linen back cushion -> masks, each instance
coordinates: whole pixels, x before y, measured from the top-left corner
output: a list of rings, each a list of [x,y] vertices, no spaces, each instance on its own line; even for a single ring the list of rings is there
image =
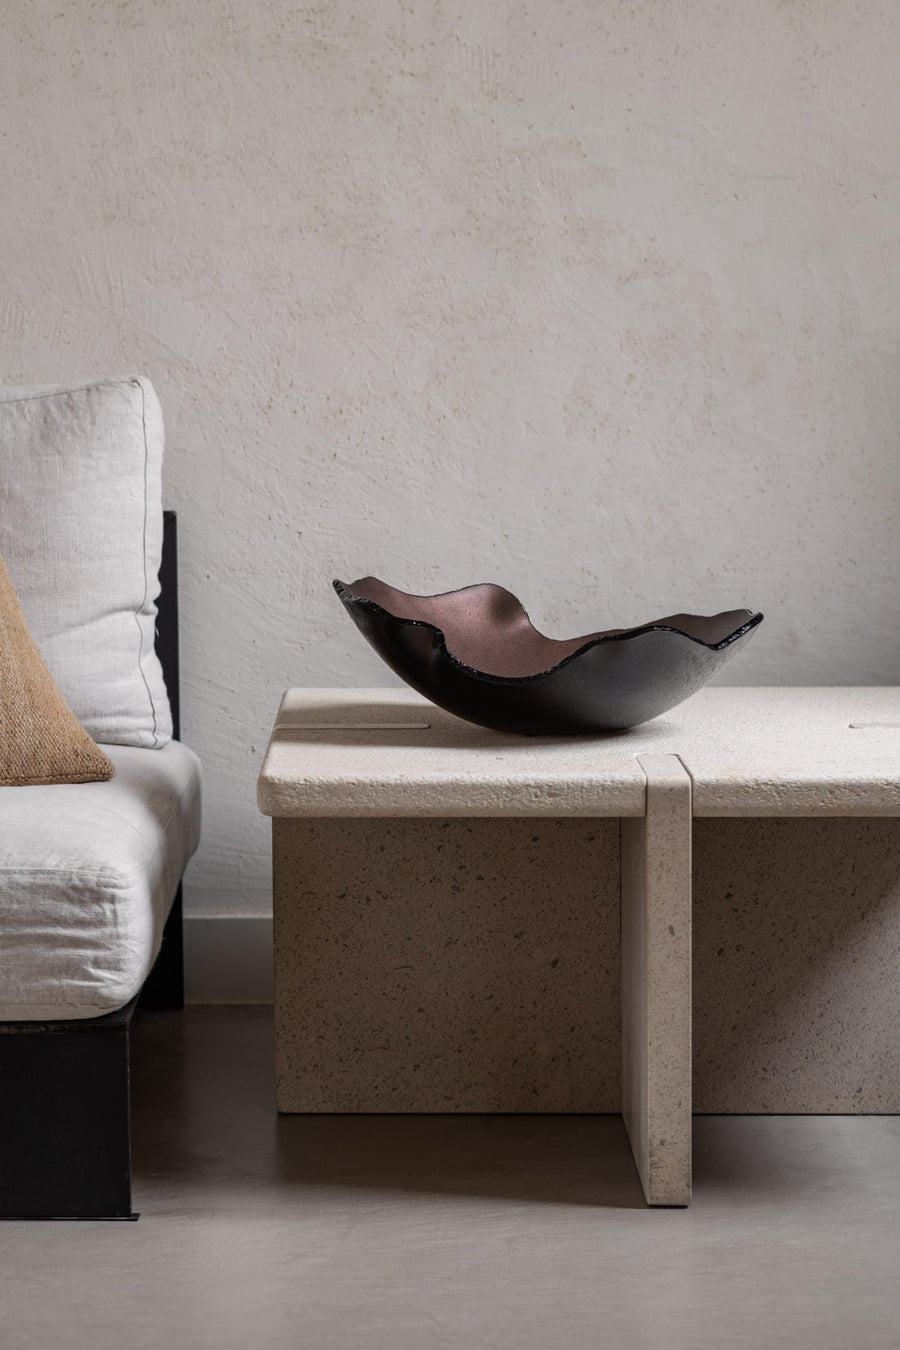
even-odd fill
[[[114,775],[114,767],[71,713],[32,639],[2,556],[0,556],[0,787],[107,780]]]
[[[32,635],[74,715],[97,742],[159,748],[172,738],[171,714],[154,642],[162,536],[161,470],[164,434],[160,405],[150,382],[138,376],[67,387],[0,391],[0,545]]]

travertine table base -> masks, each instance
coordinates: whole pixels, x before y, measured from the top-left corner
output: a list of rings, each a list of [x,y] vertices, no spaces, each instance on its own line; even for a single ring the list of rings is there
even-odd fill
[[[622,1113],[646,1197],[651,1205],[686,1205],[691,1195],[691,779],[679,758],[672,754],[639,756],[639,762],[647,780],[646,815],[622,820],[621,847],[622,1052]]]
[[[404,821],[508,818],[511,822],[562,816],[596,822],[598,834],[621,820],[622,1109],[649,1204],[686,1205],[691,1194],[691,842],[693,817],[900,816],[900,690],[886,689],[706,689],[671,714],[621,736],[579,739],[505,737],[464,724],[407,690],[292,690],[285,695],[259,780],[259,808],[273,817],[279,1106],[288,1110],[372,1109],[363,1090],[355,1107],[345,1094],[338,1108],[315,1088],[315,1077],[304,1066],[366,1061],[367,1046],[342,1044],[340,998],[352,1001],[357,988],[319,989],[307,1004],[302,1036],[288,994],[297,995],[298,932],[301,934],[306,976],[315,982],[315,944],[339,944],[360,986],[382,982],[377,993],[389,1005],[391,978],[407,1002],[427,1019],[429,1002],[457,1008],[462,985],[455,989],[438,989],[435,971],[413,973],[426,981],[421,999],[411,1004],[411,963],[398,960],[397,934],[379,962],[378,931],[387,931],[370,912],[361,932],[353,916],[317,915],[316,899],[303,874],[315,871],[309,851],[324,845],[310,833],[327,831],[332,869],[340,864],[341,846],[334,831],[346,827],[344,851],[349,860],[355,847],[351,821],[391,817],[395,834]],[[535,1004],[543,997],[561,1010],[555,1041],[565,1026],[573,1043],[590,1042],[588,1026],[579,1021],[580,989],[570,1004],[560,1003],[561,979],[535,967]],[[503,939],[503,915],[492,916],[466,957],[476,961],[493,936]],[[470,1047],[477,1047],[480,1025],[490,1027],[490,1003],[472,1010]],[[404,1029],[391,1030],[391,1044],[370,1047],[383,1071]],[[527,1109],[527,1075],[509,1082],[516,1109]],[[522,1046],[518,1061],[541,1061],[542,1045]],[[608,844],[595,858],[599,872],[615,856]],[[565,979],[571,979],[576,963],[562,946]],[[394,1056],[407,1079],[422,1067]],[[542,1101],[556,1084],[549,1069],[541,1083]],[[458,907],[470,878],[452,884]],[[467,1109],[451,1092],[443,1109]],[[347,1033],[359,1039],[360,1007]],[[427,915],[433,937],[442,914]],[[614,994],[613,982],[587,967]],[[580,1109],[565,1102],[543,1109]],[[448,970],[460,959],[448,950]],[[417,1109],[442,1109],[439,1101]]]

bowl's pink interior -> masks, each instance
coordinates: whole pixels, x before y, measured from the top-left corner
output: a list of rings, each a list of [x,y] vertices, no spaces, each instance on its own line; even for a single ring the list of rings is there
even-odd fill
[[[518,599],[499,585],[481,584],[434,596],[417,596],[404,593],[370,576],[351,583],[347,588],[356,597],[372,601],[396,617],[427,622],[443,631],[449,652],[460,661],[480,672],[503,677],[522,677],[540,674],[556,665],[595,638],[619,635],[630,630],[612,629],[563,640],[549,638],[535,630]],[[706,643],[719,643],[751,615],[748,610],[736,610],[710,617],[679,614],[652,621],[656,624],[677,628]]]

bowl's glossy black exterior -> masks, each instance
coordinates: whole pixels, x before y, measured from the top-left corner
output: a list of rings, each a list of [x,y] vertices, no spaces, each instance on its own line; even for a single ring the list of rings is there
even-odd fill
[[[353,586],[335,580],[334,587],[354,623],[389,667],[413,688],[440,707],[464,719],[498,731],[538,735],[574,735],[615,731],[639,725],[669,710],[699,690],[747,643],[764,616],[749,610],[733,611],[737,626],[725,638],[711,645],[679,629],[650,625],[588,640],[579,650],[545,672],[522,677],[494,676],[462,663],[449,652],[442,630],[433,623],[400,617],[353,593]]]

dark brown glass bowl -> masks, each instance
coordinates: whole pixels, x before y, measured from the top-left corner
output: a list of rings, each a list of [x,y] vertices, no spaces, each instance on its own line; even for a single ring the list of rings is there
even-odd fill
[[[577,734],[621,730],[641,724],[676,706],[706,684],[748,641],[764,616],[744,608],[709,616],[677,614],[635,628],[603,631],[567,640],[553,640],[536,631],[518,599],[499,585],[481,584],[434,596],[408,595],[370,576],[347,585],[335,579],[334,588],[359,630],[394,672],[435,704],[464,719],[498,731],[531,734]]]

